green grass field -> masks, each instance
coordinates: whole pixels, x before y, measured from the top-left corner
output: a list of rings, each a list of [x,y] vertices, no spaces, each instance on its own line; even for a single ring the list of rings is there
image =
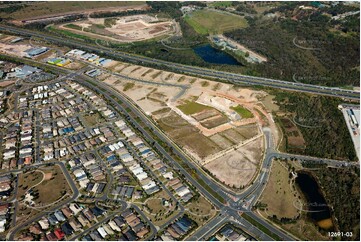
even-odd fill
[[[212,109],[211,107],[207,106],[194,102],[188,102],[185,104],[183,104],[176,107],[181,110],[184,114],[189,115],[191,115],[202,111],[208,109]]]
[[[281,239],[280,237],[269,230],[264,226],[252,218],[248,215],[246,214],[248,213],[243,213],[241,216],[247,220],[249,222],[266,234],[272,238],[277,241],[280,241]]]
[[[215,11],[211,10],[199,10],[185,16],[184,18],[187,23],[193,27],[196,32],[202,35],[211,34],[219,34],[231,30],[235,29],[244,28],[248,26],[247,21],[243,17],[231,14],[224,12]]]
[[[252,118],[254,117],[252,113],[247,109],[239,105],[235,107],[231,107],[231,109],[235,111],[243,118]]]

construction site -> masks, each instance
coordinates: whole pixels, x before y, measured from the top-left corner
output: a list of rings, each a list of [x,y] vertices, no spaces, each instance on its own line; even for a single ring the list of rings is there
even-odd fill
[[[65,24],[56,25],[55,28],[72,32],[73,33],[79,34],[93,38],[104,40],[120,42],[129,42],[142,41],[155,38],[162,36],[176,34],[180,29],[177,22],[169,19],[160,19],[155,16],[147,15],[141,14],[143,15],[134,15],[121,17],[105,18],[88,18],[87,20],[70,22]]]
[[[232,188],[241,188],[247,186],[253,179],[257,172],[264,153],[264,138],[262,127],[269,126],[273,132],[275,143],[279,140],[278,131],[270,113],[275,105],[267,92],[259,91],[223,83],[131,64],[104,58],[95,54],[76,49],[70,50],[66,54],[59,56],[55,50],[50,47],[47,51],[31,58],[50,64],[72,69],[78,69],[85,65],[89,65],[93,68],[84,74],[91,76],[96,76],[98,80],[103,81],[125,95],[160,127],[174,143],[184,150],[193,161],[211,174],[218,181]],[[45,49],[41,46],[35,46],[32,40],[22,40],[16,43],[10,43],[14,40],[14,36],[4,36],[0,42],[0,51],[17,56],[24,56],[28,53],[36,52]]]
[[[241,188],[248,185],[257,173],[264,154],[264,138],[262,127],[270,126],[277,143],[278,137],[278,132],[269,110],[263,102],[268,95],[265,91],[257,91],[224,83],[220,83],[208,80],[140,66],[117,62],[99,78],[106,83],[125,95],[146,114],[153,119],[162,130],[180,147],[186,152],[193,161],[211,174],[218,181],[232,188]]]

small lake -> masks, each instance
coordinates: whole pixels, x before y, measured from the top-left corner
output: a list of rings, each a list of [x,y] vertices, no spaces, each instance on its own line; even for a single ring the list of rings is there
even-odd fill
[[[208,63],[217,64],[237,65],[241,65],[235,58],[228,54],[222,51],[212,47],[212,46],[208,44],[209,45],[204,45],[193,48],[194,52],[206,62]]]
[[[326,201],[323,196],[320,192],[318,184],[316,180],[310,175],[306,173],[299,172],[296,179],[296,183],[299,187],[304,195],[306,197],[307,201],[301,209],[308,211],[308,216],[317,224],[322,228],[329,229],[333,227],[331,217],[331,213]]]

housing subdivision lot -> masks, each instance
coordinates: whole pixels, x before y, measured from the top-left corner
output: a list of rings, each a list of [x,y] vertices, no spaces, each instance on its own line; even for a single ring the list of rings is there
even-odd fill
[[[238,188],[246,187],[249,183],[256,174],[259,168],[260,161],[262,160],[263,139],[262,137],[259,137],[247,144],[236,149],[231,149],[218,156],[218,158],[212,160],[206,161],[204,167],[219,180],[227,185],[231,187]]]
[[[255,240],[254,238],[245,232],[240,228],[233,225],[233,224],[228,223],[222,227],[213,235],[209,238],[207,239],[210,241],[216,241],[214,240],[223,241],[249,241]]]
[[[263,136],[261,126],[270,124],[276,140],[278,139],[278,134],[271,116],[261,101],[269,94],[262,91],[257,91],[246,88],[236,87],[232,85],[178,74],[134,65],[126,65],[119,62],[109,69],[111,76],[103,81],[128,97],[147,115],[154,120],[161,129],[177,144],[197,162],[214,175],[220,181],[233,187],[243,187],[251,181],[263,156]],[[231,161],[232,165],[224,164],[222,168],[216,167],[210,161],[225,159],[237,155],[243,159]],[[237,170],[231,167],[236,166]],[[208,82],[205,87],[204,82]]]

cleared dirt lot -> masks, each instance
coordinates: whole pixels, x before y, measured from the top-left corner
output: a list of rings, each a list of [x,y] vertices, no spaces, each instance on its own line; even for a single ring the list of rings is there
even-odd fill
[[[0,52],[11,55],[15,55],[21,57],[27,56],[25,51],[31,48],[31,46],[27,44],[9,44],[4,42],[0,42]]]
[[[133,100],[144,112],[150,116],[165,133],[169,137],[199,163],[216,176],[218,180],[228,185],[239,188],[248,184],[257,172],[258,165],[264,154],[262,128],[264,126],[270,126],[276,141],[278,140],[278,132],[270,113],[261,102],[268,94],[264,92],[238,87],[232,85],[155,69],[117,62],[111,69],[119,73],[140,80],[132,82],[112,77],[104,81]],[[245,115],[241,112],[237,112],[233,107],[247,110],[249,115]],[[184,85],[184,89],[172,86],[163,85],[168,83]]]
[[[83,21],[79,21],[58,25],[57,28],[64,29],[71,32],[101,39],[107,39],[112,41],[125,42],[129,42],[145,40],[155,38],[167,34],[175,33],[177,23],[175,21],[159,19],[155,16],[145,15],[131,15],[131,16],[104,18],[96,18],[98,19],[89,18]]]
[[[170,87],[164,86],[148,85],[137,82],[131,82],[128,80],[119,78],[109,77],[104,80],[104,82],[112,86],[117,90],[124,93],[129,97],[140,107],[149,115],[153,112],[160,110],[167,106],[166,103],[170,97],[178,94],[180,90],[179,88]]]
[[[210,162],[204,166],[207,169],[220,181],[231,187],[239,188],[247,185],[252,179],[256,173],[258,168],[258,165],[262,158],[262,152],[259,151],[261,146],[263,150],[263,139],[264,138],[260,137],[244,146],[237,149],[238,150],[233,150],[227,153],[223,156]]]

